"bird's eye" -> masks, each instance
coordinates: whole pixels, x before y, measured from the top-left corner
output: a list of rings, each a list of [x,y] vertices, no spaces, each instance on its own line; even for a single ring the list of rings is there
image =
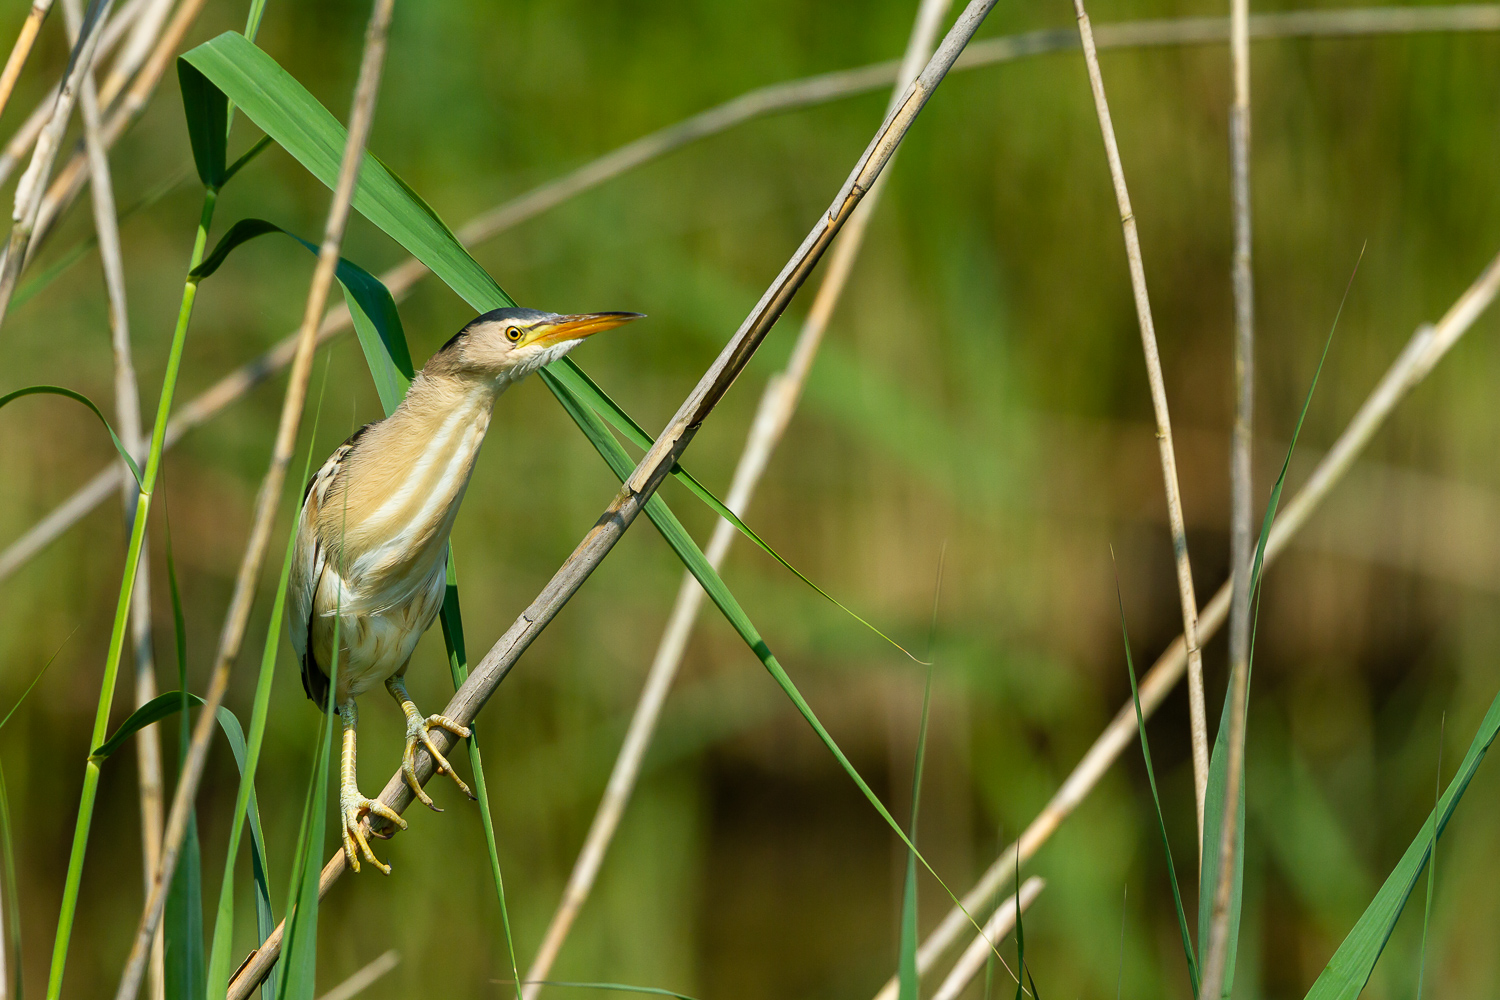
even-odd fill
[[[507,339],[511,342],[514,343],[519,341],[521,337],[521,331],[518,327],[512,326],[507,329],[506,334]]]

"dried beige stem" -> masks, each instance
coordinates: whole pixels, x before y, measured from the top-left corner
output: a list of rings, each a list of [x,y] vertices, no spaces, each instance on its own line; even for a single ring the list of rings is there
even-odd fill
[[[116,422],[123,441],[139,462],[144,462],[150,439],[142,436],[138,384],[132,360],[123,259],[108,155],[100,137],[99,101],[92,70],[83,77],[80,106],[90,173],[95,225],[107,293],[115,378]],[[163,783],[159,726],[145,726],[137,736],[137,766],[142,831],[144,887],[148,893],[159,862],[163,820]],[[157,695],[152,642],[149,559],[143,545],[131,599],[132,654],[135,671],[135,707],[141,707]],[[164,1000],[164,937],[159,928],[152,944],[150,992],[153,1000]],[[136,512],[139,495],[131,479],[125,476],[121,461],[121,496],[127,529]],[[80,0],[62,0],[70,37],[76,36],[84,18]]]
[[[60,88],[60,82],[53,85],[37,103],[29,117],[12,135],[0,152],[0,184],[4,183],[29,151],[48,119]],[[147,4],[161,2],[161,0],[130,0],[113,14],[104,27],[95,57],[96,67],[111,52],[130,26],[135,23]]]
[[[90,71],[100,37],[112,0],[104,0],[93,20],[84,26],[84,32],[73,47],[67,72],[58,96],[52,107],[48,121],[36,141],[31,162],[16,187],[11,231],[7,242],[5,257],[0,262],[0,324],[4,320],[43,202],[43,194],[84,79]]]
[[[167,891],[193,809],[210,742],[217,724],[216,714],[226,692],[232,667],[240,651],[256,588],[293,452],[309,385],[317,331],[327,303],[373,118],[385,57],[394,0],[375,0],[367,28],[343,155],[307,300],[271,460],[258,494],[254,518],[222,632],[211,677],[173,799],[163,843],[161,861],[115,1000],[135,1000],[149,943],[159,923]]]
[[[1044,879],[1032,876],[1020,886],[1019,897],[1012,895],[1000,903],[984,926],[984,933],[976,936],[966,948],[934,994],[931,1000],[957,1000],[995,952],[995,946],[1015,929],[1019,913],[1026,911],[1045,887]],[[898,992],[893,981],[881,994],[879,1000],[894,1000]],[[1014,970],[1018,976],[1021,970]]]
[[[1150,389],[1165,490],[1188,660],[1187,664],[1190,696],[1190,725],[1199,839],[1201,844],[1209,760],[1201,653],[1197,632],[1197,603],[1191,570],[1169,410],[1143,264],[1136,220],[1133,212],[1104,87],[1090,22],[1081,0],[1074,0],[1079,33],[1122,225],[1133,294]]]
[[[1274,521],[1264,555],[1267,566],[1279,556],[1343,476],[1393,410],[1459,340],[1500,293],[1500,258],[1498,254],[1435,326],[1425,325],[1419,328],[1301,488]],[[1047,804],[1015,843],[1006,848],[961,901],[968,913],[979,913],[1014,874],[1018,853],[1021,864],[1029,860],[1091,791],[1123,751],[1135,741],[1137,722],[1133,702],[1125,703]],[[1149,718],[1183,675],[1186,663],[1185,643],[1180,635],[1160,656],[1138,685],[1142,713]],[[969,926],[967,916],[955,906],[918,949],[918,971],[927,972]],[[1200,641],[1207,642],[1224,625],[1230,605],[1230,584],[1226,581],[1199,612]]]
[[[922,72],[888,115],[832,202],[623,485],[619,493],[541,593],[485,655],[442,713],[463,725],[472,720],[524,652],[586,580],[637,517],[688,446],[696,432],[743,369],[898,147],[916,118],[997,0],[971,0]],[[280,927],[246,961],[230,982],[229,997],[242,1000],[263,978],[279,955],[282,937]],[[400,813],[412,800],[412,793],[399,770],[387,783],[379,798]],[[322,893],[341,875],[346,864],[342,850],[325,865],[319,884]],[[424,752],[417,753],[415,771],[420,782],[432,774],[432,759]],[[452,744],[446,737],[433,734],[441,752]]]
[[[535,1000],[577,916],[592,889],[605,856],[635,786],[668,693],[678,671],[705,593],[690,572],[685,575],[604,793],[555,912],[522,986],[523,1000]],[[732,479],[727,505],[742,517],[760,479],[795,410],[811,364],[858,253],[870,217],[888,175],[884,172],[849,220],[832,251],[827,270],[794,347],[787,369],[772,377],[765,390]],[[951,0],[922,0],[904,55],[888,114],[923,67],[929,56]],[[716,571],[722,564],[737,532],[731,523],[720,518],[704,554]]]
[[[1230,46],[1233,82],[1233,102],[1230,109],[1230,157],[1234,241],[1232,275],[1235,321],[1234,354],[1235,413],[1231,443],[1231,602],[1229,624],[1229,679],[1224,798],[1219,844],[1202,844],[1202,851],[1217,851],[1218,863],[1207,941],[1198,943],[1202,956],[1199,1000],[1218,1000],[1232,989],[1232,973],[1227,969],[1235,856],[1240,847],[1238,821],[1243,778],[1247,718],[1251,636],[1253,495],[1252,454],[1254,371],[1254,303],[1251,258],[1252,241],[1249,176],[1250,125],[1249,28],[1248,0],[1230,0]]]
[[[4,67],[0,72],[0,113],[2,115],[32,49],[41,25],[52,5],[52,0],[34,0]]]

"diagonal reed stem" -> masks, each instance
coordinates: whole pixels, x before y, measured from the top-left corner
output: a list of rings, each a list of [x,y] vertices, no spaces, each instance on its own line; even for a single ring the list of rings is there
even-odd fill
[[[138,384],[132,358],[123,259],[108,154],[100,138],[99,99],[92,70],[84,76],[79,102],[90,174],[95,226],[106,287],[115,375],[115,402],[119,433],[138,463],[145,461],[148,444],[142,435]],[[159,726],[145,726],[137,736],[137,765],[142,834],[144,887],[148,892],[159,861],[163,819],[163,783]],[[131,603],[131,642],[135,672],[135,706],[139,708],[157,697],[151,629],[149,546],[143,543]],[[153,1000],[165,1000],[164,937],[159,931],[152,943],[150,992]],[[129,479],[121,478],[121,497],[127,533],[131,530],[138,495]],[[69,33],[75,39],[84,19],[80,0],[62,0]]]
[[[95,0],[86,16],[77,41],[73,46],[64,80],[47,122],[35,144],[30,165],[17,184],[11,228],[4,259],[0,263],[0,325],[3,323],[44,200],[43,193],[57,157],[61,143],[84,79],[91,69],[99,40],[112,0]]]
[[[696,432],[747,363],[878,176],[957,57],[997,0],[971,0],[926,66],[882,124],[831,203],[623,485],[619,493],[540,594],[486,654],[442,713],[463,725],[472,720],[523,653],[586,580],[628,528],[689,445]],[[260,982],[279,954],[282,937],[280,927],[240,968],[230,986],[229,997],[242,999]],[[411,802],[412,794],[399,770],[387,783],[379,798],[400,813]],[[342,875],[346,863],[341,851],[325,865],[319,885],[322,894]],[[417,752],[417,779],[425,782],[432,774],[432,759],[424,752]],[[441,752],[453,744],[447,737],[433,734]]]
[[[533,1000],[540,991],[567,936],[591,890],[635,786],[668,693],[678,671],[705,593],[691,573],[685,573],[630,724],[593,820],[558,905],[522,986],[522,1000]],[[847,223],[831,253],[829,264],[784,370],[771,378],[763,393],[733,477],[726,505],[742,516],[796,408],[827,325],[845,287],[888,173],[883,173]],[[951,0],[922,0],[886,113],[890,113],[930,56],[936,37]],[[716,571],[721,566],[737,533],[730,521],[719,519],[704,554]]]
[[[1496,256],[1435,325],[1423,325],[1416,331],[1297,494],[1285,506],[1274,521],[1264,555],[1266,566],[1279,556],[1349,469],[1397,405],[1421,382],[1500,294],[1500,257]],[[1043,809],[1024,830],[1018,841],[1006,847],[962,900],[965,909],[975,914],[1009,882],[1017,863],[1029,860],[1082,802],[1120,754],[1136,739],[1137,725],[1134,703],[1125,703]],[[1183,676],[1186,663],[1185,643],[1179,635],[1141,679],[1139,694],[1142,715],[1149,717]],[[934,929],[918,951],[918,968],[927,972],[968,927],[966,915],[954,907]],[[1226,622],[1232,585],[1226,581],[1199,613],[1200,642],[1208,642]],[[894,977],[877,996],[877,1000],[889,1000],[896,996]]]
[[[4,183],[29,151],[46,123],[60,88],[60,81],[50,88],[38,101],[31,114],[6,142],[0,153],[0,184]],[[135,23],[148,3],[158,3],[162,0],[131,0],[115,10],[103,29],[95,56],[96,66],[108,55],[125,35],[125,30]]]
[[[1233,986],[1226,980],[1236,851],[1242,848],[1238,820],[1243,784],[1251,641],[1253,480],[1251,463],[1254,381],[1254,307],[1251,261],[1252,240],[1249,176],[1250,125],[1249,30],[1248,0],[1230,0],[1230,46],[1234,97],[1230,112],[1230,144],[1233,233],[1232,280],[1235,316],[1234,367],[1236,405],[1231,444],[1231,601],[1229,617],[1229,709],[1223,816],[1220,844],[1202,844],[1203,851],[1218,851],[1219,863],[1207,941],[1198,943],[1204,957],[1199,1000],[1217,1000]]]
[[[763,115],[812,106],[886,86],[896,77],[897,65],[892,62],[763,87],[631,143],[477,216],[457,231],[461,241],[469,246],[483,242],[623,173],[689,143]],[[1350,37],[1435,31],[1486,32],[1500,30],[1500,4],[1425,8],[1373,8],[1262,15],[1251,18],[1251,38]],[[262,355],[232,371],[177,412],[167,430],[166,445],[172,448],[187,432],[203,424],[290,363],[295,347],[295,331]],[[110,464],[0,554],[0,581],[7,577],[103,501],[118,484],[119,468]],[[1100,25],[1093,30],[1098,49],[1216,43],[1228,38],[1223,18],[1195,18]],[[953,66],[955,72],[1078,47],[1077,31],[1047,30],[974,42]],[[412,257],[379,276],[399,302],[429,270]],[[319,346],[351,327],[348,311],[341,303],[328,311],[318,332]]]
[[[317,330],[327,303],[374,114],[395,0],[375,0],[366,30],[362,58],[351,109],[347,139],[308,296],[270,463],[258,494],[254,519],[221,636],[210,680],[175,791],[163,841],[161,860],[116,996],[117,1000],[135,1000],[144,970],[149,944],[157,928],[204,770],[208,746],[217,723],[216,714],[227,689],[230,672],[240,650],[256,588],[295,445],[310,378]]]
[[[1136,223],[1129,196],[1089,19],[1082,0],[1074,0],[1080,39],[1122,225],[1133,294],[1150,389],[1165,490],[1186,645],[1190,704],[1190,725],[1198,832],[1201,845],[1209,759],[1201,652],[1197,631],[1198,604],[1192,577],[1170,417]]]
[[[984,934],[975,936],[933,995],[931,1000],[957,1000],[994,953],[992,948],[1014,930],[1019,913],[1028,909],[1045,887],[1045,880],[1034,876],[1021,885],[1019,897],[1012,895],[998,905],[984,927]]]
[[[3,113],[31,51],[43,21],[52,6],[52,0],[34,0],[4,67],[0,72],[0,115]]]

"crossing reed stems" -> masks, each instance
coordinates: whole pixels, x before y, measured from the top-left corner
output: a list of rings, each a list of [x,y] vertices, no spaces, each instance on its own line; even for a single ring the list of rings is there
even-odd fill
[[[157,877],[149,894],[115,1000],[134,1000],[138,991],[150,942],[160,921],[167,891],[184,840],[205,765],[209,743],[218,724],[215,717],[227,689],[230,673],[239,653],[297,437],[309,385],[317,331],[327,303],[375,109],[395,0],[375,0],[366,30],[362,57],[350,114],[347,139],[304,312],[270,463],[258,493],[254,518],[225,621],[203,705],[196,722],[169,813]]]
[[[607,785],[554,914],[521,987],[523,1000],[534,1000],[549,977],[552,965],[592,888],[635,785],[669,691],[682,660],[705,593],[691,573],[686,572]],[[842,230],[785,369],[769,379],[732,478],[726,506],[742,516],[798,404],[819,345],[846,284],[888,173],[883,173]],[[891,111],[927,61],[951,0],[922,0],[886,113]],[[717,571],[738,532],[728,520],[718,520],[704,555]]]
[[[1137,228],[1106,95],[1090,21],[1081,0],[1073,0],[1080,38],[1122,226],[1132,289],[1148,377],[1166,498],[1186,646],[1190,704],[1190,724],[1197,822],[1201,845],[1209,758],[1201,653],[1197,627],[1198,606],[1191,570],[1169,409]]]
[[[1425,324],[1417,330],[1295,496],[1282,509],[1274,521],[1263,557],[1267,566],[1280,555],[1346,473],[1397,405],[1422,381],[1500,294],[1500,257],[1496,256],[1434,326]],[[970,913],[977,913],[1011,880],[1017,864],[1027,862],[1085,799],[1121,753],[1137,739],[1136,705],[1126,702],[1018,840],[1003,850],[961,902]],[[1186,664],[1186,647],[1181,635],[1170,644],[1140,681],[1139,696],[1142,715],[1148,718],[1182,678]],[[968,927],[968,918],[955,906],[931,932],[918,950],[918,972],[927,972]],[[1199,638],[1206,643],[1223,627],[1229,610],[1231,585],[1227,580],[1199,611]],[[885,988],[893,990],[894,977]]]
[[[548,182],[473,218],[457,231],[461,241],[469,246],[488,240],[583,192],[684,145],[763,115],[825,103],[885,86],[895,79],[898,64],[891,62],[764,87],[623,146],[554,181]],[[1427,32],[1487,32],[1500,30],[1500,4],[1425,8],[1372,8],[1261,15],[1251,18],[1251,38],[1350,37]],[[207,422],[291,362],[297,340],[294,332],[261,355],[234,370],[179,409],[167,431],[166,446],[173,447],[186,433]],[[110,464],[0,553],[0,582],[101,503],[118,486],[119,468]],[[1095,26],[1095,41],[1098,49],[1216,43],[1228,38],[1223,18],[1192,18]],[[974,42],[953,67],[955,72],[1078,47],[1076,30],[1041,31]],[[417,260],[410,258],[379,276],[398,302],[430,271]],[[328,311],[318,332],[319,345],[352,328],[348,311],[341,303]]]
[[[832,202],[623,485],[618,494],[541,593],[486,654],[442,713],[463,725],[472,720],[523,653],[575,593],[637,517],[729,387],[743,369],[884,168],[916,118],[997,0],[971,0],[926,66],[882,124]],[[259,983],[279,955],[282,935],[279,928],[242,966],[230,985],[229,998],[241,1000]],[[414,797],[399,771],[387,783],[379,798],[400,813]],[[319,882],[322,894],[342,875],[346,863],[341,851],[326,864]],[[422,750],[416,756],[416,774],[423,783],[432,775],[432,759]],[[440,751],[446,751],[453,741],[434,733]]]

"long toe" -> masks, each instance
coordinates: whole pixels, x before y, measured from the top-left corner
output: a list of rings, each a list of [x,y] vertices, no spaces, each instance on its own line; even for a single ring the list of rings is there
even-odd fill
[[[449,775],[465,795],[471,799],[475,798],[468,786],[457,774],[451,764],[435,745],[425,729],[421,735],[422,743],[433,758],[436,770],[440,773],[445,773]],[[464,735],[468,735],[466,730]]]
[[[385,874],[390,874],[391,869],[375,856],[369,844],[362,820],[370,816],[378,817],[390,823],[397,829],[407,829],[407,824],[396,812],[384,803],[356,794],[341,796],[342,838],[347,859],[355,872],[360,871],[360,856]]]

